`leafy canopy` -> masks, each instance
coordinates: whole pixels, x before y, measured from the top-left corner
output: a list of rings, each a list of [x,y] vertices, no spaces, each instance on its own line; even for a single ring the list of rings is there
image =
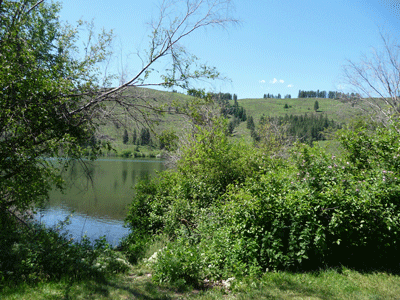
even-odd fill
[[[81,61],[75,58],[77,49],[75,45],[78,29],[62,25],[57,16],[61,5],[54,3],[43,3],[30,0],[23,1],[0,1],[0,63],[2,67],[0,71],[0,205],[3,210],[12,207],[23,210],[33,203],[45,199],[52,184],[61,185],[61,180],[56,174],[56,166],[60,167],[64,161],[60,158],[79,158],[82,153],[82,147],[87,145],[96,128],[92,118],[93,109],[77,110],[90,94],[99,89],[96,65],[107,56],[106,46],[110,43],[112,37],[111,33],[103,33],[99,38],[97,47],[104,47],[104,50],[92,48]],[[58,162],[44,159],[44,157],[59,157]]]

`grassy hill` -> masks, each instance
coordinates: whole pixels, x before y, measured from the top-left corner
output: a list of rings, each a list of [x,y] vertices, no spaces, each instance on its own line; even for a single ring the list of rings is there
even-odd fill
[[[322,98],[300,98],[288,99],[261,98],[257,99],[239,99],[238,102],[246,111],[247,116],[252,116],[257,126],[261,115],[272,116],[301,115],[308,114],[327,115],[328,119],[331,119],[341,124],[349,122],[352,119],[362,116],[365,113],[359,108],[352,107],[351,103],[338,100]],[[187,119],[182,114],[176,113],[175,107],[180,105],[183,106],[193,102],[194,98],[190,96],[179,93],[162,91],[152,89],[138,88],[130,88],[124,94],[133,104],[140,106],[160,107],[166,112],[161,115],[152,114],[151,110],[147,110],[151,119],[156,122],[152,134],[152,141],[156,141],[156,135],[161,133],[165,130],[175,131],[178,135],[184,133],[187,127]],[[139,149],[132,142],[132,136],[134,129],[138,135],[142,127],[146,126],[141,112],[137,111],[132,116],[118,106],[114,109],[118,116],[117,120],[112,121],[108,121],[99,128],[98,137],[109,140],[114,148],[120,152],[126,150]],[[246,122],[242,122],[233,132],[233,137],[246,140],[251,143],[250,130],[246,128]],[[126,145],[123,142],[124,129],[128,129],[129,141]],[[141,152],[158,151],[154,146],[152,151],[150,147],[139,147]],[[319,108],[316,113],[313,107],[316,100],[319,104]],[[229,103],[233,105],[233,100]]]
[[[349,102],[342,102],[338,100],[323,98],[304,98],[282,99],[276,99],[269,98],[265,99],[242,99],[238,100],[239,105],[244,107],[248,115],[252,115],[256,123],[264,113],[267,116],[284,116],[287,114],[299,115],[315,113],[314,110],[314,105],[315,101],[318,101],[319,107],[317,114],[326,114],[328,118],[340,123],[345,123],[356,117],[361,116],[363,113],[361,109],[352,107]],[[286,103],[289,108],[284,108]]]
[[[140,108],[140,110],[133,108],[130,113],[126,110],[120,107],[113,107],[114,114],[117,116],[114,120],[106,120],[99,128],[97,135],[98,139],[109,141],[114,148],[119,152],[130,149],[137,149],[136,145],[132,143],[133,132],[136,130],[138,136],[142,128],[149,127],[146,118],[153,123],[151,135],[154,142],[156,141],[156,135],[161,133],[165,130],[171,130],[180,133],[184,132],[187,121],[185,117],[177,111],[175,107],[189,103],[193,100],[193,97],[178,93],[160,91],[152,89],[136,88],[129,88],[124,94],[125,100]],[[123,137],[125,129],[128,131],[129,140],[127,144],[123,144]],[[144,147],[140,146],[140,151],[148,152],[152,151],[152,147]],[[162,110],[163,114],[158,114],[151,110],[144,107],[152,107],[158,110]]]
[[[334,99],[320,98],[295,98],[291,99],[259,98],[254,99],[242,99],[238,100],[239,105],[243,107],[246,111],[247,116],[252,116],[256,125],[258,124],[261,117],[263,115],[271,117],[283,117],[286,115],[302,115],[307,114],[326,115],[329,120],[333,120],[341,125],[347,123],[352,119],[360,117],[365,114],[361,107],[365,107],[365,105],[357,108],[352,106],[350,102],[346,102]],[[243,139],[248,142],[252,141],[250,134],[250,130],[246,128],[246,123],[244,122],[239,125],[234,131],[234,137]],[[318,101],[319,109],[315,113],[314,108],[315,101]]]

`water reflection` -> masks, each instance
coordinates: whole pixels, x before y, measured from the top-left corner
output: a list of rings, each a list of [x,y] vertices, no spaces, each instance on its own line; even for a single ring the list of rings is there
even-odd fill
[[[88,162],[83,165],[78,162],[74,162],[63,174],[68,186],[64,193],[55,190],[50,193],[50,199],[48,203],[40,212],[42,216],[41,221],[50,226],[55,225],[57,221],[62,220],[72,213],[71,224],[67,228],[74,237],[78,239],[82,236],[82,232],[87,232],[87,235],[93,240],[103,235],[107,235],[107,240],[112,243],[116,237],[121,237],[127,233],[127,229],[123,227],[123,221],[126,215],[128,206],[132,201],[134,192],[133,188],[139,179],[149,176],[155,176],[157,172],[165,169],[163,162],[156,160],[101,159],[93,162]],[[131,174],[132,178],[128,181],[128,174]]]
[[[125,167],[122,171],[122,179],[124,186],[127,178],[127,176],[128,172],[126,168]]]

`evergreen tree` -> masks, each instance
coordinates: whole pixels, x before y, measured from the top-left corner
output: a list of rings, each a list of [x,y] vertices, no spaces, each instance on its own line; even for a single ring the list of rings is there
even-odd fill
[[[140,145],[147,145],[151,144],[150,130],[147,128],[142,128],[140,134]]]
[[[129,142],[129,136],[127,131],[125,128],[123,136],[123,143],[126,144]]]
[[[318,101],[315,101],[314,106],[314,111],[317,112],[319,108],[319,104]]]
[[[137,140],[137,134],[136,129],[134,129],[132,137],[132,143],[135,144],[136,144]]]
[[[246,127],[251,130],[254,130],[255,128],[255,126],[254,121],[252,116],[250,116],[247,118],[247,122]]]
[[[228,134],[231,135],[232,135],[234,130],[235,126],[234,120],[230,120],[232,121],[229,121],[228,125],[228,129],[226,130],[228,130]]]

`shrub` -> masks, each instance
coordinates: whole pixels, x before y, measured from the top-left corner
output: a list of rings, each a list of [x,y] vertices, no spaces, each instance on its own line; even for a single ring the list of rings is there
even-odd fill
[[[1,244],[5,246],[0,248],[0,282],[11,282],[15,284],[22,282],[34,283],[42,281],[53,280],[58,280],[65,277],[69,280],[78,280],[84,278],[101,278],[109,273],[122,272],[127,270],[128,266],[121,255],[113,250],[106,242],[104,238],[96,241],[93,246],[88,239],[84,239],[79,243],[74,243],[67,233],[61,234],[60,228],[46,228],[41,225],[33,224],[29,228],[13,222],[11,218],[8,217],[8,223],[13,226],[2,226],[2,229],[7,229],[7,233],[8,237],[1,235]],[[7,216],[3,216],[0,220],[5,221]]]
[[[123,150],[120,155],[121,156],[127,158],[132,157],[134,153],[130,150]]]
[[[170,170],[162,173],[156,178],[139,183],[136,187],[136,193],[126,219],[127,224],[137,233],[152,235],[162,231],[170,236],[174,236],[177,229],[185,222],[195,224],[195,217],[200,209],[212,206],[219,202],[220,196],[224,194],[228,185],[232,183],[242,183],[248,175],[260,170],[260,163],[264,163],[262,157],[258,157],[254,151],[245,151],[246,147],[241,144],[230,144],[226,138],[224,128],[217,126],[213,131],[201,130],[195,137],[196,141],[193,147],[186,148],[183,152],[183,157],[179,163],[177,170]]]
[[[167,245],[157,256],[157,260],[154,266],[154,273],[153,280],[159,283],[166,283],[173,284],[179,287],[190,285],[196,287],[200,284],[199,280],[202,276],[200,275],[201,271],[200,256],[195,244],[191,243],[191,241],[185,238],[181,237]]]
[[[394,128],[378,128],[373,133],[361,126],[350,130],[343,130],[338,133],[343,149],[343,156],[328,155],[323,149],[295,144],[288,158],[262,158],[261,150],[230,144],[224,137],[212,132],[196,135],[197,142],[185,151],[177,170],[162,173],[160,177],[139,185],[127,219],[136,233],[148,236],[164,233],[172,240],[153,267],[158,281],[171,282],[199,283],[203,279],[217,280],[251,274],[256,275],[267,270],[303,270],[342,265],[350,267],[366,268],[398,265],[400,221],[400,174],[399,163],[400,135]]]

